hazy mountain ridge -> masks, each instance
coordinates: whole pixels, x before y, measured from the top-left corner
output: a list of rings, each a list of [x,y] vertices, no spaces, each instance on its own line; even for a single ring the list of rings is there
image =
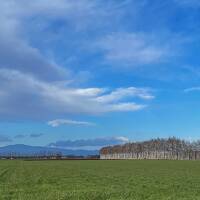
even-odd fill
[[[68,155],[81,156],[94,155],[98,155],[100,151],[96,150],[83,150],[79,149],[75,150],[67,149],[56,148],[48,147],[36,146],[32,146],[21,144],[17,144],[15,145],[10,145],[2,147],[0,147],[0,155],[2,156],[6,156],[11,154],[15,155],[26,156],[30,156],[46,154],[57,153],[61,153],[61,154],[66,156]]]

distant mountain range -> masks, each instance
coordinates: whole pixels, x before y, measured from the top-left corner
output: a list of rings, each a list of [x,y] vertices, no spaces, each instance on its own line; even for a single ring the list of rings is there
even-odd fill
[[[100,151],[96,150],[77,150],[65,149],[46,147],[34,146],[30,146],[22,144],[18,144],[14,145],[10,145],[2,147],[0,147],[0,156],[8,156],[12,154],[15,155],[22,156],[26,156],[43,155],[59,153],[62,153],[62,155],[67,156],[73,155],[74,156],[83,156],[94,155],[98,155]]]

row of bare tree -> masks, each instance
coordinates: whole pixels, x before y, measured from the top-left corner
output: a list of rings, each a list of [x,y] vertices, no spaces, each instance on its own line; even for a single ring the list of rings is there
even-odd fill
[[[170,159],[193,160],[200,159],[200,141],[191,142],[183,140],[178,139],[174,137],[170,137],[172,138],[164,139],[160,139],[160,138],[142,142],[126,143],[128,144],[105,147],[100,150],[100,158],[103,159]]]

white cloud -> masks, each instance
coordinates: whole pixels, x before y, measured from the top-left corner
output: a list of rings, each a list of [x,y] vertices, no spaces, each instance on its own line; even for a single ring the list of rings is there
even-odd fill
[[[129,142],[129,139],[125,137],[121,136],[117,137],[109,137],[101,138],[87,139],[73,140],[75,141],[69,140],[65,140],[57,141],[48,145],[48,146],[53,147],[59,148],[74,149],[99,149],[105,146],[116,145],[124,144]]]
[[[118,89],[114,91],[109,94],[98,97],[97,100],[100,102],[115,102],[125,98],[132,97],[138,97],[142,99],[147,99],[145,100],[153,99],[154,97],[150,92],[148,89],[142,88],[128,87],[130,88],[118,88]]]
[[[75,91],[74,91],[77,95],[86,96],[94,97],[101,94],[105,92],[105,89],[99,88],[87,88],[85,89],[78,89]]]
[[[107,10],[115,9],[112,3],[103,3],[97,0],[92,1],[88,0],[56,0],[58,1],[42,0],[29,1],[23,0],[15,0],[9,1],[0,0],[0,8],[1,16],[0,21],[1,25],[0,34],[0,69],[3,68],[20,71],[22,73],[29,74],[41,80],[54,81],[63,81],[67,79],[71,76],[70,70],[64,68],[55,62],[54,57],[49,58],[46,52],[37,47],[32,40],[38,42],[50,39],[51,32],[50,27],[56,22],[60,20],[63,24],[63,28],[70,24],[70,29],[72,28],[75,33],[77,28],[92,27],[96,24],[98,20],[102,22],[103,18],[109,15]],[[35,31],[43,24],[49,24],[45,26],[45,30],[39,30],[39,37],[30,31]],[[52,47],[47,46],[45,49],[51,50]],[[65,35],[61,40],[68,40]],[[45,38],[42,37],[44,31]],[[61,50],[64,51],[68,51],[67,49]]]
[[[58,0],[54,1],[48,0],[36,0],[32,1],[20,0],[21,1],[15,0],[9,1],[0,0],[0,8],[1,16],[0,21],[1,25],[0,34],[0,68],[7,68],[20,71],[24,73],[30,73],[31,75],[41,79],[50,80],[64,80],[68,75],[68,70],[64,69],[56,63],[43,55],[44,53],[35,46],[33,47],[31,40],[34,39],[34,34],[31,34],[31,30],[37,30],[37,23],[39,27],[44,23],[50,25],[54,24],[54,20],[59,20],[63,21],[67,24],[70,23],[75,29],[87,26],[90,27],[90,21],[107,14],[101,7],[102,5],[99,1],[81,0]],[[49,36],[47,31],[45,38]],[[42,30],[41,33],[44,31],[46,34],[46,30]]]
[[[120,136],[121,137],[117,137],[115,138],[123,143],[127,143],[131,141],[126,137]]]
[[[142,105],[131,102],[127,102],[129,103],[123,103],[111,104],[105,105],[104,111],[105,109],[108,112],[113,112],[117,111],[120,112],[118,111],[123,112],[131,112],[144,109],[146,106],[147,105]]]
[[[167,43],[163,41],[162,44],[159,42],[157,37],[141,33],[128,33],[125,32],[121,33],[113,33],[107,36],[96,43],[96,47],[100,49],[104,52],[106,61],[108,62],[117,63],[120,65],[131,65],[133,66],[143,64],[148,64],[157,63],[164,60],[169,57],[171,52],[169,50],[169,43]]]
[[[88,126],[92,126],[96,124],[90,122],[78,121],[63,119],[57,119],[55,120],[49,121],[48,124],[49,126],[56,127],[63,125],[75,125]]]
[[[9,20],[13,21],[18,24],[23,31],[23,24],[28,21],[35,20],[39,20],[39,22],[45,22],[47,24],[51,23],[55,20],[63,20],[63,22],[68,23],[76,30],[90,28],[94,27],[98,24],[102,24],[102,20],[106,22],[104,19],[109,16],[115,11],[113,10],[119,9],[124,4],[118,3],[108,3],[97,0],[75,0],[77,1],[71,0],[58,0],[54,1],[48,0],[36,0],[32,1],[20,0],[21,1],[16,0],[8,1],[0,0],[1,6],[0,10],[2,16]],[[27,27],[30,24],[26,24]]]
[[[5,68],[10,69],[17,70],[21,72],[30,74],[35,77],[40,79],[45,80],[53,81],[62,79],[63,81],[68,75],[68,70],[64,69],[58,65],[52,60],[45,58],[45,57],[38,48],[32,46],[28,38],[30,38],[32,34],[26,34],[29,30],[28,24],[24,24],[28,17],[33,18],[37,16],[40,9],[40,14],[45,15],[45,11],[53,10],[53,5],[56,13],[60,13],[59,10],[56,10],[56,5],[50,1],[45,0],[27,1],[16,1],[18,0],[8,1],[0,0],[1,8],[0,6],[1,17],[0,21],[1,25],[0,34],[0,47],[1,45],[0,54],[0,68]],[[62,1],[56,1],[58,6],[58,7],[62,8]],[[48,14],[50,15],[46,14],[47,16],[51,16],[51,13]]]
[[[42,15],[48,18],[57,17],[66,17],[70,15],[82,15],[84,12],[86,16],[89,13],[93,12],[93,8],[97,5],[93,2],[88,0],[75,0],[77,1],[69,0],[56,0],[58,1],[42,0],[29,1],[23,0],[20,1],[16,0],[8,1],[0,0],[1,4],[2,12],[3,14],[9,17],[20,17],[18,18],[26,17],[30,17],[34,15]]]
[[[56,83],[43,81],[39,80],[34,77],[15,70],[0,69],[0,89],[1,93],[0,104],[0,116],[5,118],[8,117],[20,116],[24,118],[40,118],[44,117],[48,119],[53,116],[62,116],[69,113],[76,114],[94,114],[111,112],[134,111],[140,110],[145,108],[147,104],[138,104],[133,101],[134,96],[145,100],[153,98],[152,94],[148,90],[136,88],[121,88],[109,92],[104,88],[77,88],[67,87],[64,85]],[[123,101],[128,97],[128,101]]]
[[[16,0],[8,1],[0,0],[1,23],[0,38],[0,118],[9,119],[26,119],[39,118],[47,120],[53,117],[57,118],[64,117],[68,114],[95,114],[111,112],[133,111],[140,110],[146,107],[146,103],[135,103],[133,99],[136,97],[145,100],[152,99],[153,97],[150,90],[132,87],[126,88],[117,88],[111,91],[105,88],[92,88],[94,87],[83,88],[70,86],[65,84],[71,81],[78,82],[79,80],[70,77],[71,73],[66,69],[59,65],[53,60],[46,58],[42,51],[33,45],[30,38],[35,36],[30,33],[30,26],[34,25],[33,30],[37,29],[32,21],[39,19],[51,24],[55,20],[62,20],[74,27],[82,28],[89,25],[91,21],[96,23],[98,17],[108,16],[110,12],[106,12],[113,6],[113,2],[106,4],[100,2],[102,1],[78,0],[59,0],[55,1],[45,0],[38,0],[32,1],[22,0],[20,1]],[[111,51],[121,45],[122,51],[114,50],[122,61],[126,55],[123,52],[125,45],[129,43],[130,39],[134,38],[134,43],[140,40],[135,47],[132,41],[130,48],[136,49],[129,52],[131,53],[141,49],[143,39],[138,38],[137,36],[122,36],[120,42],[114,46],[115,41],[118,37],[114,35],[102,42],[101,48],[108,50],[108,57],[112,56]],[[148,47],[143,49],[143,53],[148,61],[149,54],[153,54],[153,57],[160,57],[159,52]],[[108,46],[105,45],[108,39]],[[122,5],[120,2],[118,9]],[[144,47],[148,43],[145,41]]]

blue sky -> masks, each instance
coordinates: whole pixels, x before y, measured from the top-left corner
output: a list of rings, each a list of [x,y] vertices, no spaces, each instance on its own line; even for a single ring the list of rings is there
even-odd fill
[[[99,138],[104,139],[111,144],[137,140],[143,140],[156,137],[164,137],[175,136],[187,139],[198,139],[200,135],[200,56],[200,4],[198,0],[168,0],[164,1],[136,0],[59,0],[55,1],[45,0],[28,1],[24,0],[0,0],[0,120],[0,146],[19,143],[34,145],[60,144],[60,141],[76,141],[82,139],[87,143],[88,139],[93,140],[99,145]]]

